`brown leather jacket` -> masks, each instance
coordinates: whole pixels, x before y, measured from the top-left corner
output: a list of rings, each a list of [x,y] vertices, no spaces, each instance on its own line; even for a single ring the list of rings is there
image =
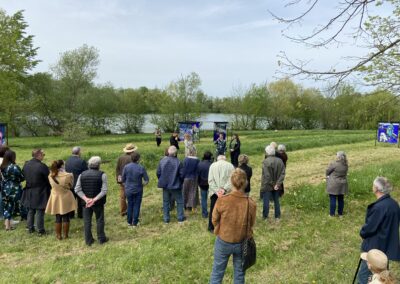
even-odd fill
[[[256,215],[256,203],[241,191],[233,190],[232,192],[217,199],[215,207],[213,211],[212,222],[215,226],[214,233],[222,239],[223,241],[231,243],[238,243],[244,240],[247,236],[249,237],[253,235],[253,227],[255,223]],[[246,220],[248,223],[248,234],[246,234]],[[249,212],[248,220],[247,217],[247,212]]]

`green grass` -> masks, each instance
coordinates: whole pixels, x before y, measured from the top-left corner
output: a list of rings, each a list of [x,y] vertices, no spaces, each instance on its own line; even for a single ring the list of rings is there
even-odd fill
[[[19,224],[16,230],[11,232],[0,231],[0,283],[207,283],[211,272],[215,237],[206,231],[207,222],[198,214],[189,214],[187,223],[181,226],[174,222],[176,216],[174,211],[169,225],[163,225],[161,192],[156,186],[155,168],[167,143],[163,142],[162,147],[157,148],[150,134],[91,137],[81,143],[85,159],[92,155],[100,155],[105,162],[102,167],[109,177],[109,191],[106,208],[106,233],[110,238],[110,242],[103,246],[96,244],[86,248],[83,238],[83,224],[81,220],[72,220],[70,239],[61,241],[55,240],[52,216],[46,216],[46,227],[50,234],[44,237],[26,234],[25,223]],[[400,200],[398,188],[400,181],[400,151],[395,147],[380,146],[373,148],[373,131],[348,132],[344,131],[241,132],[242,152],[249,153],[254,172],[251,196],[257,200],[259,186],[260,164],[263,158],[263,150],[270,141],[287,144],[289,157],[286,194],[282,199],[282,220],[279,224],[263,222],[261,216],[262,203],[258,202],[255,236],[258,250],[257,264],[249,270],[246,276],[247,283],[350,283],[358,263],[360,240],[358,233],[364,221],[366,206],[375,200],[371,190],[372,181],[378,175],[384,175],[390,178],[395,186],[394,197]],[[141,226],[135,230],[127,228],[125,219],[118,215],[118,187],[114,179],[114,170],[117,157],[121,154],[124,144],[130,142],[137,144],[150,177],[150,184],[146,187],[141,212]],[[328,162],[334,158],[334,153],[339,149],[343,149],[348,153],[350,165],[349,183],[350,193],[345,200],[345,219],[328,218],[328,202],[323,181],[311,181],[315,171],[323,175]],[[49,164],[54,159],[68,157],[72,144],[62,142],[59,138],[11,138],[11,144],[16,150],[19,164],[29,159],[32,148],[42,146],[46,152],[45,162]],[[201,143],[197,144],[200,153],[214,147],[209,139],[203,138]],[[230,261],[224,279],[226,283],[232,283],[233,269]],[[400,271],[400,265],[394,264],[392,270]]]

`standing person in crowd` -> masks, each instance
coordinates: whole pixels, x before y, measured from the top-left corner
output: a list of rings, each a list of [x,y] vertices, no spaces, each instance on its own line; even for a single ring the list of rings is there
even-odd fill
[[[0,174],[0,219],[3,219],[3,210],[2,193],[2,186],[1,179],[2,181],[2,177]],[[3,160],[4,155],[7,150],[9,150],[9,148],[7,146],[3,145],[0,144],[0,166]]]
[[[223,155],[219,155],[216,162],[212,163],[210,167],[208,179],[209,187],[210,208],[209,215],[209,219],[208,230],[213,233],[214,229],[214,226],[212,222],[212,218],[213,210],[218,198],[230,192],[231,186],[230,177],[234,169],[233,165],[226,161],[226,157]]]
[[[230,255],[233,255],[234,279],[234,283],[245,283],[245,272],[242,268],[242,252],[241,243],[245,238],[252,237],[254,224],[256,219],[256,203],[244,193],[247,183],[247,177],[244,171],[240,169],[235,169],[230,178],[232,186],[232,192],[219,198],[216,203],[212,216],[212,220],[215,228],[214,232],[217,236],[214,249],[214,260],[210,283],[215,284],[222,282]]]
[[[252,168],[248,165],[249,159],[248,155],[242,154],[238,157],[239,168],[243,170],[246,174],[247,178],[247,185],[245,189],[245,193],[248,195],[249,195],[251,188],[250,183],[252,175]]]
[[[193,143],[192,136],[190,134],[186,133],[185,132],[184,139],[185,153],[185,157],[188,157],[190,155],[190,151],[194,150],[195,152],[196,150],[196,148]]]
[[[278,190],[280,189],[285,177],[285,168],[282,160],[275,156],[275,150],[273,146],[268,145],[265,150],[267,157],[263,162],[262,168],[261,187],[261,191],[263,194],[263,217],[266,221],[268,219],[269,211],[269,206],[270,198],[274,200],[275,217],[275,221],[279,222],[281,215]]]
[[[47,204],[45,213],[55,215],[55,226],[56,238],[61,241],[62,237],[62,231],[63,229],[64,239],[67,239],[69,236],[70,218],[70,212],[74,212],[76,209],[76,201],[72,192],[71,193],[71,189],[74,183],[74,178],[72,173],[68,173],[65,169],[63,160],[57,160],[52,162],[50,169],[49,181],[51,186],[51,192],[50,197]]]
[[[398,202],[391,197],[390,194],[392,187],[388,180],[384,177],[376,177],[373,183],[372,191],[377,200],[369,205],[368,205],[365,222],[360,231],[360,235],[363,240],[361,247],[361,252],[367,252],[373,249],[378,249],[387,255],[388,259],[394,261],[400,261],[400,241],[399,234],[400,210]],[[364,284],[368,283],[368,278],[373,274],[368,268],[367,261],[362,261],[358,274],[358,280],[360,284]]]
[[[370,283],[375,284],[395,284],[396,282],[394,278],[388,269],[388,259],[386,255],[381,251],[377,249],[373,249],[367,252],[361,253],[361,259],[367,262],[368,268],[373,274]]]
[[[199,163],[199,159],[197,157],[197,153],[195,148],[190,148],[188,154],[185,158],[183,162],[183,190],[184,206],[186,210],[192,211],[196,211],[196,208],[199,203],[199,198],[197,178],[197,168]]]
[[[178,151],[179,149],[179,139],[178,134],[177,132],[173,132],[170,138],[170,146],[175,146]]]
[[[241,144],[238,134],[233,134],[232,138],[230,142],[230,150],[231,162],[234,166],[235,168],[238,167],[238,158],[240,154],[240,150]]]
[[[226,140],[224,138],[224,134],[222,133],[220,133],[218,138],[214,143],[216,146],[216,157],[221,156],[219,155],[224,155],[225,157],[226,149]]]
[[[67,160],[65,164],[65,171],[73,174],[73,182],[74,182],[72,187],[71,190],[74,195],[77,202],[77,214],[78,218],[82,218],[82,210],[85,205],[81,199],[75,194],[74,189],[76,185],[77,180],[80,174],[88,169],[86,161],[81,158],[81,149],[79,146],[75,146],[72,150],[72,154]],[[73,219],[75,215],[75,211],[71,211],[70,216]]]
[[[209,169],[212,163],[213,157],[212,158],[212,153],[210,151],[206,151],[203,156],[203,157],[202,161],[200,161],[197,167],[198,183],[199,186],[201,191],[201,195],[202,217],[204,218],[208,218],[207,202],[209,185],[208,183]]]
[[[281,159],[284,164],[286,170],[286,166],[288,158],[286,151],[286,146],[282,144],[279,144],[277,148],[276,156]],[[282,197],[284,194],[284,184],[282,183],[281,189],[277,192],[279,192],[279,196]]]
[[[157,127],[155,133],[154,133],[155,135],[157,147],[159,147],[162,141],[162,135],[161,131],[159,127]]]
[[[333,217],[335,216],[336,206],[336,199],[338,203],[338,216],[341,217],[343,216],[344,202],[344,195],[348,193],[348,184],[347,180],[348,164],[345,152],[339,151],[336,155],[336,161],[331,163],[328,167],[326,171],[326,177],[327,181],[326,190],[329,195],[330,199],[330,216]]]
[[[128,202],[127,219],[128,226],[138,227],[140,211],[142,201],[143,193],[143,186],[148,184],[149,180],[146,170],[143,166],[139,165],[140,155],[138,152],[132,152],[132,162],[125,166],[123,170],[122,178],[122,182],[125,188],[125,194],[127,198]]]
[[[177,204],[177,214],[178,222],[181,223],[185,221],[183,203],[182,188],[183,168],[181,163],[177,157],[177,150],[175,146],[170,146],[168,149],[169,156],[162,159],[159,164],[157,168],[158,187],[163,189],[163,220],[167,225],[170,221],[170,200],[172,196]]]
[[[12,215],[15,207],[18,202],[17,198],[21,196],[22,189],[21,182],[25,180],[24,176],[21,169],[16,163],[16,153],[11,150],[7,150],[4,154],[2,162],[0,167],[1,171],[2,181],[2,187],[1,185],[2,192],[3,212],[1,212],[4,217],[5,223],[5,229],[8,231],[13,229],[11,222]]]
[[[32,158],[30,161],[26,162],[23,168],[23,173],[26,180],[26,187],[23,192],[22,197],[22,204],[28,209],[27,226],[29,233],[33,233],[35,230],[34,223],[36,214],[36,225],[39,235],[43,235],[46,234],[44,223],[44,214],[50,194],[51,187],[48,178],[50,172],[47,166],[42,162],[45,156],[43,149],[36,149],[32,151]]]
[[[125,188],[123,183],[122,182],[122,174],[124,167],[128,164],[132,162],[132,159],[131,154],[139,149],[134,145],[135,144],[129,143],[123,149],[124,154],[118,158],[117,164],[116,167],[116,180],[120,187],[120,215],[123,216],[127,215],[127,205],[125,193]]]
[[[81,174],[78,179],[75,189],[76,194],[85,201],[86,205],[83,209],[84,229],[85,241],[88,246],[91,246],[95,241],[91,232],[93,212],[95,214],[97,229],[97,237],[100,244],[106,243],[109,239],[105,236],[104,227],[105,223],[104,216],[104,206],[106,202],[106,196],[108,187],[106,174],[100,170],[101,158],[97,156],[94,156],[89,159],[88,164],[89,169]]]

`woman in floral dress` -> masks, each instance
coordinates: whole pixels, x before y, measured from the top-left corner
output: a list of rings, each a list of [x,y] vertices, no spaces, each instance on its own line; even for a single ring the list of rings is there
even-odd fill
[[[11,150],[7,150],[4,155],[2,163],[0,167],[2,176],[3,178],[2,183],[2,187],[3,213],[4,218],[5,222],[5,227],[7,231],[12,230],[11,223],[12,214],[15,206],[18,200],[18,196],[21,196],[22,189],[21,182],[25,180],[23,173],[19,166],[15,164],[16,158],[16,153]]]

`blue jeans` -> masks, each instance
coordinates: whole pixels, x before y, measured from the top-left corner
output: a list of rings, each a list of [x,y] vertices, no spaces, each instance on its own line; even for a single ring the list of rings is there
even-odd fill
[[[207,218],[208,216],[207,206],[208,192],[208,186],[200,186],[201,192],[201,198],[202,216],[203,218]]]
[[[125,194],[128,202],[127,215],[127,220],[128,224],[135,225],[137,225],[139,221],[139,217],[141,205],[142,201],[143,191],[137,192],[139,193],[134,193],[125,191]]]
[[[263,218],[268,218],[269,212],[269,205],[270,199],[273,199],[274,203],[275,214],[275,218],[280,218],[281,214],[280,208],[279,197],[279,192],[276,190],[272,190],[274,191],[270,191],[264,192],[263,197]]]
[[[182,189],[163,189],[163,219],[165,223],[169,223],[170,219],[170,199],[173,198],[175,199],[177,206],[177,215],[178,221],[184,221],[185,219],[184,213],[183,200]]]
[[[368,268],[367,262],[364,260],[362,260],[358,274],[357,279],[358,277],[358,283],[361,284],[367,284],[370,276],[372,276],[372,274],[370,270]]]
[[[343,215],[344,201],[344,195],[335,195],[329,194],[330,200],[330,215],[333,216],[335,215],[336,207],[336,198],[338,202],[338,214],[339,216]]]
[[[242,258],[241,243],[229,243],[224,241],[217,237],[215,242],[214,253],[214,259],[213,268],[210,281],[211,284],[223,283],[222,282],[227,265],[230,255],[233,255],[234,279],[234,284],[245,283],[245,272],[242,268],[241,263]]]

